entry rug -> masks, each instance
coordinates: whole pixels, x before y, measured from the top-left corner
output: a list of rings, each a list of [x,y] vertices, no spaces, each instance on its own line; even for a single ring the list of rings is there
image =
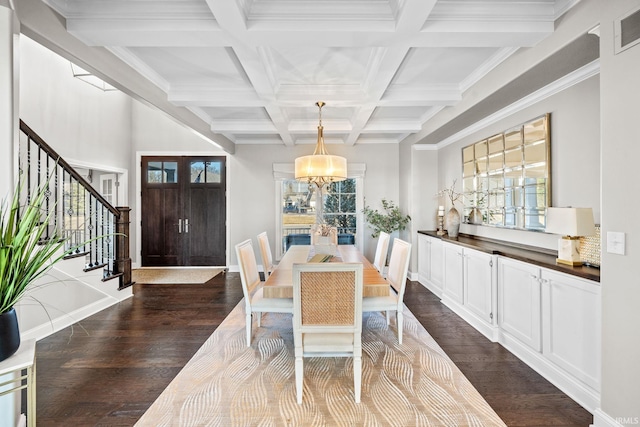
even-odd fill
[[[132,281],[144,284],[201,284],[206,282],[211,279],[224,270],[223,268],[144,268],[132,270]]]
[[[402,345],[398,345],[394,321],[389,328],[381,313],[365,313],[363,321],[363,371],[361,404],[354,403],[352,362],[350,358],[305,358],[303,404],[296,404],[292,323],[290,314],[264,313],[260,329],[254,324],[252,346],[247,348],[244,325],[244,306],[242,300],[140,419],[136,426],[445,426],[506,426],[503,422],[405,306],[405,325]]]

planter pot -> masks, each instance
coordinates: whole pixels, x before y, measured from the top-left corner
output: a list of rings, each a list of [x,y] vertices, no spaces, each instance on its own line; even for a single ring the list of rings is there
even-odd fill
[[[3,361],[13,355],[18,349],[20,345],[20,335],[16,312],[14,308],[12,308],[8,311],[0,314],[0,361]]]
[[[448,212],[446,217],[447,223],[447,232],[450,237],[454,238],[458,236],[459,229],[460,225],[460,215],[456,208],[452,207]]]

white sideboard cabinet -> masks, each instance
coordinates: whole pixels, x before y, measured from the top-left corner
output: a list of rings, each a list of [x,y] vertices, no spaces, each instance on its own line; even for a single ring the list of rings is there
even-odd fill
[[[492,341],[497,341],[497,332],[494,311],[497,298],[495,256],[453,243],[443,242],[444,274],[442,302],[449,307]]]
[[[442,297],[443,279],[443,244],[441,239],[432,237],[422,234],[418,234],[418,270],[419,282],[429,289],[432,292],[439,297]]]
[[[498,324],[501,336],[507,334],[507,340],[510,336],[517,339],[523,344],[537,352],[542,351],[541,336],[541,301],[540,268],[530,264],[505,258],[498,258]]]
[[[598,270],[581,267],[574,269],[556,264],[554,255],[528,248],[516,247],[467,236],[456,240],[418,233],[419,281],[438,296],[449,308],[492,341],[498,342],[592,413],[600,406],[601,322],[601,294]]]

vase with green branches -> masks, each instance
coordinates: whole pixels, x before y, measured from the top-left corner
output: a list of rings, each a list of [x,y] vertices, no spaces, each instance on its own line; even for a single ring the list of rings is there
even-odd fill
[[[373,230],[372,237],[378,237],[381,231],[390,234],[395,231],[399,231],[404,230],[411,219],[410,215],[403,215],[398,207],[391,201],[382,198],[382,212],[367,206],[363,209],[365,220]]]

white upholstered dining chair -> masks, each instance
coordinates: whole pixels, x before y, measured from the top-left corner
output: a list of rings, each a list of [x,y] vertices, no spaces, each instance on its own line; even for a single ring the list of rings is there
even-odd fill
[[[386,261],[387,257],[389,244],[390,240],[390,236],[387,232],[380,231],[375,254],[373,264],[376,269],[382,274],[384,274],[384,269],[386,265]]]
[[[355,402],[360,403],[362,372],[362,347],[361,343],[362,321],[363,267],[361,263],[308,263],[293,265],[294,307],[293,323],[294,339],[296,394],[298,404],[302,403],[303,385],[303,357],[353,357],[354,393]]]
[[[390,324],[389,311],[396,311],[396,318],[398,342],[402,345],[403,313],[403,299],[405,291],[409,262],[411,251],[411,244],[395,237],[393,244],[386,278],[390,283],[389,295],[381,297],[368,297],[363,299],[363,312],[386,311],[387,324]]]
[[[263,233],[258,234],[257,238],[261,255],[263,268],[265,276],[265,278],[271,274],[274,268],[273,260],[269,242],[268,237],[266,232],[261,232]]]
[[[251,346],[252,326],[252,317],[253,313],[257,313],[257,326],[260,327],[261,318],[261,314],[266,312],[285,313],[293,313],[293,300],[285,298],[263,298],[263,282],[261,282],[254,251],[251,240],[250,239],[235,245],[236,255],[239,263],[241,280],[245,303],[246,323],[246,330],[247,346]]]

